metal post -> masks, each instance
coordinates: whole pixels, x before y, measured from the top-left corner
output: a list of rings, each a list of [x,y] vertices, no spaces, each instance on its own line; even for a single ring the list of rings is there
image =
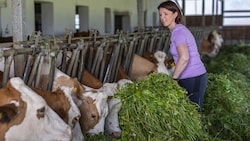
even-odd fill
[[[212,17],[213,15],[212,20],[212,25],[215,26],[215,17],[218,15],[215,15],[214,8],[215,10],[214,5],[215,7],[215,2],[214,1],[216,0],[212,0]]]
[[[143,8],[144,10],[143,5],[143,0],[137,0],[137,9],[138,15],[137,13],[138,17],[138,30],[139,32],[143,30],[144,26],[144,15]]]
[[[12,22],[13,30],[13,41],[14,43],[20,41],[25,41],[23,40],[24,38],[24,16],[25,4],[26,0],[12,0],[12,13],[13,18]],[[15,76],[17,76],[22,77],[25,65],[24,62],[25,62],[24,55],[16,55],[14,59],[15,63],[14,67],[19,69],[14,69]],[[22,48],[22,46],[14,44],[14,48]]]
[[[186,23],[186,17],[185,14],[186,16],[185,11],[185,4],[186,6],[185,0],[182,0],[182,6],[183,20],[185,25]]]
[[[221,0],[221,8],[222,18],[224,17],[224,0]],[[223,24],[224,19],[222,19],[222,23],[221,25],[223,26],[224,22]]]
[[[205,0],[202,0],[202,26],[205,27]]]

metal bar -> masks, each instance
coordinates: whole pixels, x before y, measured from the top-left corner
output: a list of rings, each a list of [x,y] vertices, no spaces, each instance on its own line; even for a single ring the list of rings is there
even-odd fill
[[[227,13],[237,13],[248,12],[246,13],[250,12],[250,10],[224,10],[225,13],[229,12]]]
[[[31,86],[35,76],[37,72],[38,67],[37,67],[40,61],[42,54],[42,52],[40,53],[39,54],[36,58],[31,72],[27,85],[30,85]]]
[[[110,44],[111,43],[107,43],[104,48],[103,57],[103,58],[100,70],[99,81],[100,79],[103,83],[104,79],[103,81],[104,77],[104,71],[106,64],[107,58],[107,54]]]
[[[77,50],[75,60],[73,66],[71,75],[72,77],[76,77],[77,69],[79,61],[80,51],[82,50],[78,49]]]
[[[86,47],[83,46],[83,44],[81,41],[78,45],[82,47],[83,47],[85,48],[82,49],[81,52],[80,60],[78,72],[78,78],[77,76],[79,83],[81,81],[83,73],[85,61],[86,55],[87,49],[88,51],[88,46],[84,46]]]
[[[67,70],[66,66],[67,68],[67,56],[68,58],[67,54],[68,52],[66,48],[64,48],[62,52],[62,58],[61,62],[62,60],[61,67],[61,71],[65,73],[66,73],[66,68]]]
[[[224,18],[250,18],[250,16],[225,16],[224,14]]]
[[[11,56],[10,54],[10,56],[5,58],[5,65],[3,74],[2,87],[5,87],[7,82],[9,78],[9,74],[12,61],[13,61],[14,55],[13,53]]]
[[[50,57],[52,58],[51,64],[50,68],[51,67],[49,75],[49,83],[48,81],[47,91],[52,91],[53,84],[54,80],[55,70],[56,66],[55,68],[55,56]]]
[[[42,55],[37,65],[36,73],[35,82],[34,86],[37,87],[39,87],[39,85],[41,78],[41,73],[44,60],[45,56],[46,55]],[[43,88],[43,90],[47,90],[47,88]]]
[[[77,53],[77,49],[74,49],[72,52],[72,56],[71,57],[69,66],[68,66],[66,74],[69,75],[71,75],[72,70],[74,62],[75,62],[76,55]]]
[[[103,52],[103,47],[99,47],[100,49],[100,51],[98,59],[96,63],[95,69],[93,74],[97,77],[99,77],[100,70],[100,66],[103,58],[104,50]]]
[[[32,63],[33,65],[34,56],[32,55],[28,55],[28,59],[26,63],[24,72],[23,77],[24,82],[27,84],[31,69]]]

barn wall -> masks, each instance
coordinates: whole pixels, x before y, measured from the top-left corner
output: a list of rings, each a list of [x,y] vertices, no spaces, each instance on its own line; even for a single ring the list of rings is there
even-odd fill
[[[250,41],[250,26],[224,26],[222,30],[222,34],[225,41],[225,44],[231,44],[229,45],[235,44],[242,43],[240,42],[248,43],[249,45]]]
[[[160,24],[160,22],[158,14],[158,10],[157,8],[160,3],[166,0],[154,0],[154,2],[151,1],[153,0],[146,0],[144,7],[145,7],[145,26],[159,26]]]
[[[53,24],[46,30],[50,33],[47,34],[59,35],[63,35],[66,28],[75,31],[75,23],[74,19],[75,13],[75,6],[88,6],[89,12],[88,27],[84,28],[93,29],[99,30],[100,34],[114,34],[114,18],[115,14],[125,14],[127,15],[123,18],[128,20],[125,23],[130,23],[123,26],[131,32],[135,30],[137,26],[137,0],[26,0],[26,5],[24,13],[24,26],[25,34],[29,35],[34,31],[35,27],[35,23],[34,2],[48,2],[53,3],[53,12],[51,14],[54,19],[50,22],[47,22]],[[233,43],[242,41],[249,42],[250,37],[250,30],[249,26],[223,26],[222,29],[222,33],[226,43]],[[152,26],[156,26],[160,25],[157,7],[161,2],[166,0],[145,0],[143,4],[144,8],[145,26],[147,27]],[[12,0],[7,0],[7,7],[1,7],[0,18],[1,23],[0,26],[1,32],[0,38],[5,37],[12,37]],[[186,26],[202,26],[202,16],[186,16]],[[106,22],[110,24],[110,29],[105,31],[105,8],[110,9],[110,18],[111,22]],[[213,17],[211,16],[205,16],[205,26],[209,26],[213,25],[212,21]],[[217,16],[215,25],[221,26],[223,21],[222,20],[222,16]]]
[[[222,26],[222,22],[223,20],[222,15],[214,16],[216,17],[209,15],[211,16],[204,16],[205,22],[205,26],[210,26],[215,25]],[[202,21],[203,17],[201,16],[186,16],[186,25],[191,26],[202,26],[203,21],[202,23]],[[213,23],[213,22],[213,17],[215,21],[215,23]]]
[[[12,8],[11,10],[12,4],[12,0],[7,0],[7,7],[4,7],[0,8],[1,12],[0,11],[1,15],[0,17],[1,19],[1,34],[0,36],[3,37],[7,37],[12,36]],[[25,9],[24,14],[25,12],[24,21],[24,29],[26,33],[24,34],[29,34],[33,32],[34,30],[34,6],[33,1],[35,0],[26,0],[25,4]]]
[[[12,35],[12,12],[10,6],[11,8],[11,1],[9,0],[7,2],[7,7],[5,7],[1,8],[1,22],[2,22],[1,24],[2,36],[5,37]]]
[[[44,3],[49,2],[53,3],[53,15],[54,19],[52,23],[53,29],[50,34],[56,35],[60,35],[64,34],[65,29],[75,30],[75,23],[74,19],[75,15],[75,5],[82,6],[88,6],[89,10],[89,29],[98,29],[101,34],[105,34],[105,18],[104,20],[105,14],[105,8],[111,8],[111,33],[114,34],[114,17],[115,13],[128,13],[130,23],[130,32],[137,26],[137,9],[136,0],[92,0],[62,0],[26,0],[27,6],[26,5],[25,25],[27,28],[27,34],[31,34],[34,30],[35,25],[34,10],[34,2]],[[12,15],[11,3],[12,1],[7,0],[7,8],[1,8],[1,29],[4,30],[8,26],[8,33],[3,32],[1,36],[4,37],[12,36],[12,17],[9,15]]]

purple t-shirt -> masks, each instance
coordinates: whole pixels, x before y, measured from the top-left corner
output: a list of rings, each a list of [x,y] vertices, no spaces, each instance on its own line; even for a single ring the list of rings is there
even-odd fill
[[[199,54],[195,39],[190,30],[186,28],[187,27],[181,24],[177,24],[173,30],[171,34],[171,38],[170,51],[173,57],[175,64],[177,63],[179,56],[178,57],[177,46],[178,46],[182,44],[186,44],[188,49],[189,55],[189,61],[185,69],[179,77],[179,79],[183,79],[198,76],[204,74],[206,71],[205,67],[202,61],[201,62],[200,54]]]

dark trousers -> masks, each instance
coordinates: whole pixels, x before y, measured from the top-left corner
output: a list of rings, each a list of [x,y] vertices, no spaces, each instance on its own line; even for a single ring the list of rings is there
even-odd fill
[[[196,77],[195,77],[184,79],[180,79],[178,83],[179,83],[179,85],[185,89],[186,89],[187,93],[187,95],[192,102],[197,103],[199,107],[198,106],[198,111],[201,112],[202,105],[204,100],[204,97],[208,81],[207,73],[204,74]]]

